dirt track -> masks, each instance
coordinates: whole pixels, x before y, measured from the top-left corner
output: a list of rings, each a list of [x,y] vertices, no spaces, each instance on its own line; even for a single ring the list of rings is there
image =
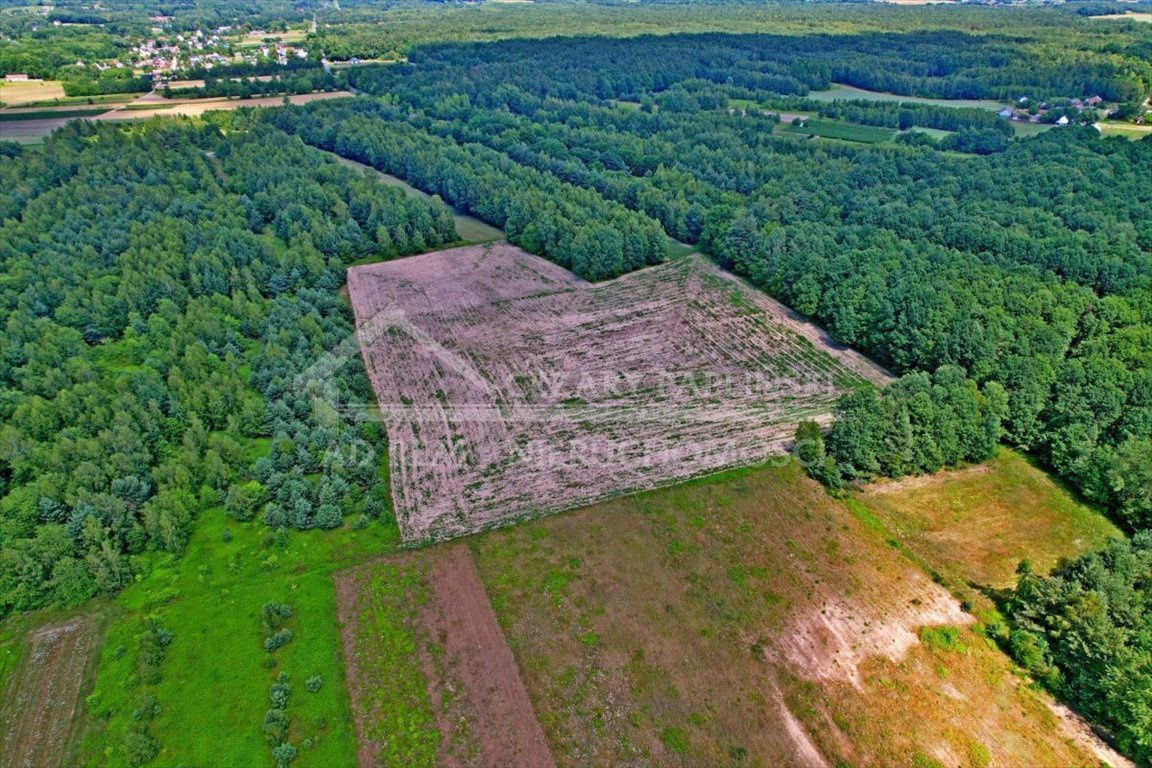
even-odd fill
[[[434,700],[442,700],[443,690],[448,684],[462,700],[457,704],[457,718],[443,706],[435,707],[442,733],[453,727],[452,720],[465,715],[468,719],[474,757],[443,751],[438,761],[441,766],[520,766],[535,768],[551,768],[554,763],[515,661],[495,617],[467,545],[457,544],[448,547],[433,560],[428,575],[431,591],[423,616],[423,621],[432,638],[444,651],[448,680],[432,679],[431,692]]]
[[[449,767],[503,768],[508,765],[529,768],[553,768],[554,763],[516,663],[493,612],[467,546],[459,544],[395,556],[334,575],[348,687],[357,729],[359,767],[372,768],[380,763],[382,750],[379,708],[390,703],[380,699],[381,684],[398,671],[381,664],[370,624],[361,626],[367,615],[380,610],[391,612],[391,620],[408,628],[414,636],[419,669],[417,684],[426,686],[440,742],[435,764]],[[369,584],[381,577],[380,568],[393,565],[404,572],[419,574],[417,584],[406,587],[400,605],[376,604]]]

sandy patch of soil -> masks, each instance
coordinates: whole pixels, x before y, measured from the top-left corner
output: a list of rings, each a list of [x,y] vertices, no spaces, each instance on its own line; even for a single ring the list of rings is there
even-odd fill
[[[1116,768],[1136,768],[1136,764],[1132,761],[1114,750],[1097,735],[1085,719],[1064,705],[1047,699],[1048,706],[1057,719],[1065,736],[1080,748],[1094,756],[1101,764]]]
[[[906,580],[896,585],[888,584],[877,590],[876,601],[858,598],[850,602],[839,598],[829,599],[817,608],[798,615],[778,639],[777,648],[782,659],[791,665],[804,677],[815,680],[848,682],[858,689],[863,689],[860,666],[871,657],[881,657],[895,664],[902,662],[911,648],[919,643],[918,631],[921,627],[971,624],[973,620],[947,591],[917,572],[910,572]]]

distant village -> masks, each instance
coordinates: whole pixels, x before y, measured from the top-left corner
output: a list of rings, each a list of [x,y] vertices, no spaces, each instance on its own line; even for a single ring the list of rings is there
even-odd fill
[[[253,65],[275,63],[286,67],[290,61],[308,59],[308,50],[279,40],[282,33],[221,26],[209,31],[200,30],[162,35],[146,39],[134,47],[132,58],[92,61],[77,60],[72,66],[99,73],[111,70],[131,69],[138,74],[151,75],[154,80],[161,83],[173,78],[180,72],[195,70],[210,70],[219,66],[243,64]],[[24,82],[33,79],[23,73],[9,73],[3,78],[7,82]],[[168,17],[154,16],[148,19],[159,26],[153,28],[153,33],[160,33]],[[55,20],[52,26],[76,26]]]
[[[1035,123],[1047,123],[1063,126],[1073,123],[1095,123],[1100,116],[1097,111],[1105,102],[1099,95],[1084,100],[1076,98],[1054,102],[1035,102],[1026,97],[1020,97],[1014,106],[1006,107],[998,113],[1000,117],[1019,122]]]
[[[221,26],[209,32],[198,31],[145,40],[136,48],[137,60],[133,66],[145,71],[150,71],[155,79],[163,79],[174,75],[178,72],[196,69],[210,70],[218,66],[240,64],[276,63],[285,67],[292,59],[308,59],[308,50],[273,39],[276,33],[265,33],[259,30],[247,33],[246,38],[258,43],[254,45],[237,44],[236,33],[230,26]]]

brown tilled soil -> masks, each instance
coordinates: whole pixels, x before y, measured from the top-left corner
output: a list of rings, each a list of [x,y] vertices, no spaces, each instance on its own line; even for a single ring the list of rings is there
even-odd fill
[[[650,488],[724,468],[758,462],[785,449],[798,421],[811,418],[827,423],[834,399],[864,378],[884,383],[886,374],[861,356],[832,344],[822,331],[698,257],[689,257],[590,286],[562,268],[503,243],[440,252],[349,269],[348,282],[366,365],[388,427],[395,508],[405,541],[444,539],[515,520],[584,505],[603,498]]]
[[[445,750],[438,762],[441,766],[520,766],[524,768],[551,768],[554,764],[517,667],[477,574],[470,550],[462,544],[451,545],[433,557],[427,573],[431,591],[421,619],[433,642],[443,650],[444,656],[437,665],[448,674],[431,677],[431,693],[443,734],[453,729],[453,721],[465,716],[473,744],[472,749]],[[453,706],[442,706],[450,691]],[[444,747],[454,747],[446,738]]]
[[[347,679],[359,741],[358,764],[364,768],[379,765],[383,739],[393,736],[376,728],[381,708],[397,702],[381,701],[380,691],[387,687],[381,678],[398,672],[380,661],[373,639],[360,624],[366,613],[382,607],[367,604],[374,598],[369,583],[387,567],[386,579],[401,571],[415,577],[402,588],[401,606],[387,605],[392,621],[406,627],[415,639],[418,685],[425,686],[439,739],[437,766],[552,768],[554,764],[518,669],[477,574],[470,551],[464,545],[451,545],[393,557],[338,573],[335,578]],[[400,705],[415,711],[421,696],[415,695]]]
[[[0,724],[0,768],[30,768],[34,766],[55,766],[63,764],[80,701],[86,668],[98,634],[97,620],[89,616],[41,628],[29,635],[27,655],[4,693],[3,720]]]
[[[341,630],[341,639],[346,685],[352,705],[353,717],[357,734],[357,764],[362,768],[370,768],[376,765],[379,748],[377,741],[369,736],[368,722],[373,714],[367,703],[367,683],[358,660],[358,650],[356,640],[357,621],[360,615],[359,592],[362,587],[362,569],[358,568],[333,573],[337,605],[337,615]]]

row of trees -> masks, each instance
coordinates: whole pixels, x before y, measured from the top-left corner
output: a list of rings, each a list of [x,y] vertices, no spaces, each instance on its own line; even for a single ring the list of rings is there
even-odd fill
[[[930,472],[965,461],[981,461],[993,456],[1002,436],[1002,421],[1009,411],[1005,389],[994,380],[981,387],[956,366],[943,366],[931,374],[920,372],[906,374],[884,390],[862,389],[845,396],[837,403],[836,420],[827,439],[827,454],[835,463],[820,462],[812,465],[818,478],[833,486],[844,480],[866,480],[881,476],[893,477]]]
[[[370,402],[370,389],[355,355],[342,367],[309,373],[314,363],[353,332],[350,312],[337,295],[346,262],[367,257],[388,258],[456,240],[452,217],[440,201],[415,199],[344,167],[269,126],[223,133],[213,124],[165,121],[124,128],[75,122],[53,135],[44,146],[0,159],[0,268],[5,276],[0,292],[5,328],[0,348],[0,616],[50,603],[74,603],[121,586],[132,576],[134,555],[152,549],[181,552],[199,510],[243,495],[233,487],[262,483],[259,505],[271,500],[294,511],[278,525],[333,527],[348,513],[379,513],[379,430],[344,405]]]
[[[165,87],[159,92],[166,98],[204,98],[215,97],[248,98],[256,96],[304,94],[320,91],[334,91],[340,88],[334,76],[319,67],[308,69],[302,69],[263,79],[259,77],[213,77],[206,79],[202,86],[195,87],[175,88]]]
[[[659,223],[603,198],[599,193],[563,182],[553,176],[524,166],[503,154],[476,144],[460,144],[448,137],[437,137],[409,124],[397,110],[364,100],[337,106],[332,104],[268,111],[263,118],[282,129],[300,135],[305,141],[396,175],[429,192],[438,194],[455,206],[505,230],[509,240],[551,260],[590,280],[607,279],[664,259],[666,239]]]

